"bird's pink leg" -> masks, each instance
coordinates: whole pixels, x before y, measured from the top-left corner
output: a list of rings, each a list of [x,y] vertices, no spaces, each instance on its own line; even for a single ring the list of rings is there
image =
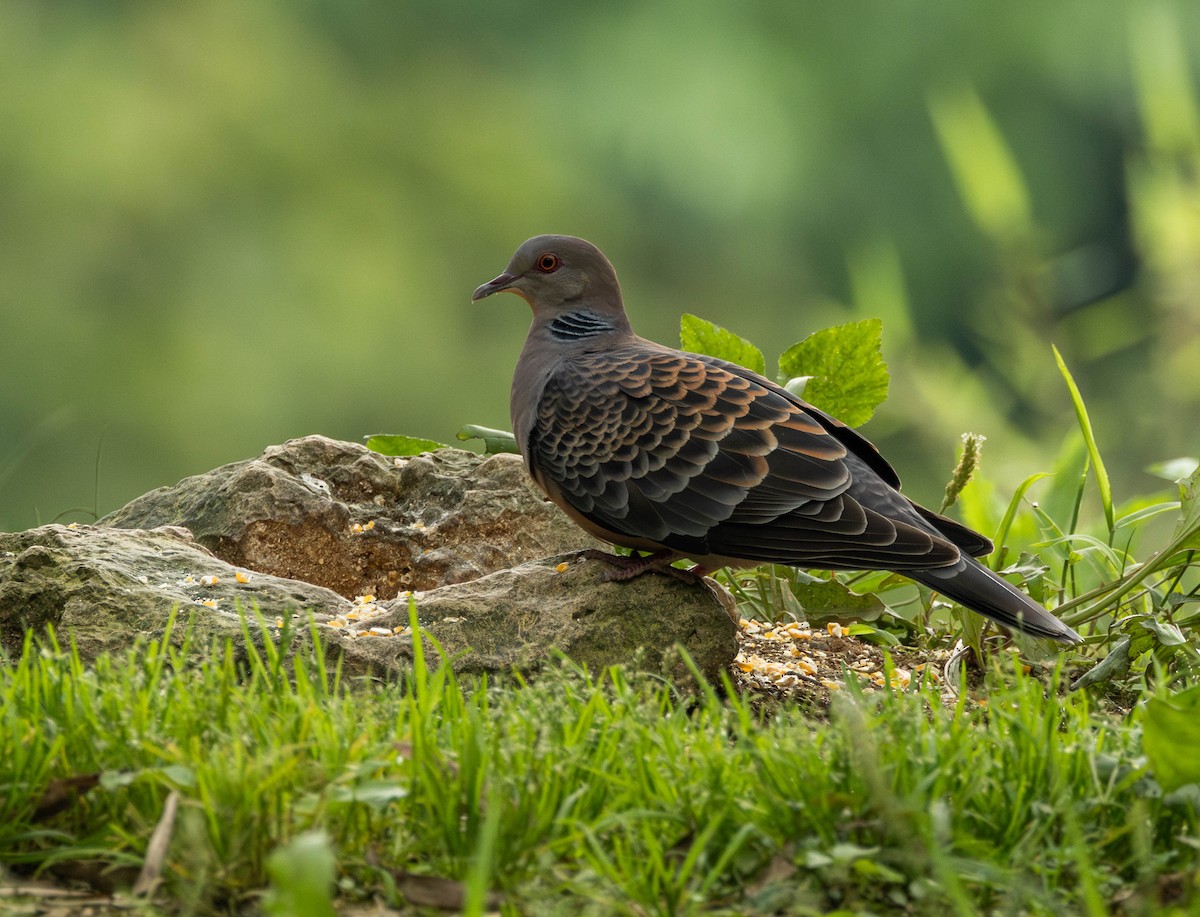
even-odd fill
[[[579,556],[604,562],[613,568],[601,576],[604,581],[625,581],[652,572],[667,574],[688,583],[695,583],[699,577],[691,570],[683,570],[671,566],[673,561],[680,559],[683,555],[669,549],[663,549],[646,556],[624,556],[609,553],[599,549],[589,549],[579,552]]]

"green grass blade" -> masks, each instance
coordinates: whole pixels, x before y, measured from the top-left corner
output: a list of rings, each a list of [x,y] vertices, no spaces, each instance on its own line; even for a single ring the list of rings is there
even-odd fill
[[[1110,539],[1115,526],[1115,515],[1110,481],[1097,445],[1086,407],[1079,390],[1057,347],[1052,345],[1055,360],[1068,388],[1077,417],[1095,473],[1105,517],[1110,534]]]
[[[992,570],[1000,570],[1004,566],[1007,552],[1004,546],[1021,501],[1028,490],[1033,484],[1049,475],[1043,471],[1027,477],[1016,489],[1010,501],[993,540],[996,549],[992,556]]]

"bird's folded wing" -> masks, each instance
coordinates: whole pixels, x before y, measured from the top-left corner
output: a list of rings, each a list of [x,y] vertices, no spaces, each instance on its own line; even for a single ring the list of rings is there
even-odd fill
[[[949,565],[959,560],[959,550],[936,532],[891,485],[873,466],[891,469],[867,443],[871,454],[857,454],[858,434],[838,436],[826,427],[825,417],[761,377],[734,365],[664,349],[633,345],[564,360],[541,393],[529,446],[530,468],[546,489],[620,543],[651,541],[695,557],[713,555],[754,561],[830,567],[912,569]]]

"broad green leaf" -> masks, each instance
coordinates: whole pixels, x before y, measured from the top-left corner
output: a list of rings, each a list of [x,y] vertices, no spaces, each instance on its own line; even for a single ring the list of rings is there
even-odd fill
[[[410,456],[445,448],[445,444],[430,440],[403,435],[387,434],[375,434],[365,437],[366,447],[377,453],[388,456]]]
[[[476,425],[465,425],[455,436],[461,441],[467,441],[476,439],[483,440],[486,454],[511,453],[518,453],[519,449],[515,438],[512,433]]]
[[[849,587],[837,580],[822,580],[811,583],[796,583],[791,586],[791,591],[803,608],[809,622],[826,621],[844,622],[877,620],[888,608],[875,594],[859,594],[852,591]]]
[[[1130,637],[1122,637],[1114,646],[1106,657],[1086,672],[1071,685],[1071,690],[1076,691],[1092,685],[1105,683],[1125,676],[1130,669],[1132,662],[1131,641]]]
[[[327,835],[319,831],[310,831],[299,835],[273,852],[267,860],[267,871],[272,881],[263,903],[265,913],[281,917],[333,917],[332,893],[336,868],[335,858]]]
[[[761,351],[755,345],[722,327],[691,314],[684,314],[681,318],[680,338],[682,350],[714,357],[743,366],[760,374],[765,374],[765,359]]]
[[[810,376],[803,388],[805,400],[850,426],[857,427],[869,420],[877,406],[887,398],[889,379],[887,367],[881,356],[882,322],[877,318],[848,323],[816,332],[791,347],[779,359],[780,378],[793,381],[798,377]]]
[[[1200,496],[1200,470],[1192,473],[1188,479],[1180,482],[1179,489],[1182,517],[1176,529],[1174,541],[1171,546],[1177,551],[1200,548]]]
[[[1150,698],[1146,703],[1142,719],[1142,744],[1154,775],[1164,791],[1170,792],[1190,783],[1200,783],[1200,685],[1171,696]]]
[[[901,642],[897,636],[888,631],[878,628],[866,623],[856,622],[843,629],[843,633],[860,638],[872,643],[887,646],[899,646]]]
[[[1169,647],[1187,645],[1187,640],[1178,626],[1169,622],[1161,621],[1151,617],[1137,621],[1141,626],[1154,635],[1160,645]]]

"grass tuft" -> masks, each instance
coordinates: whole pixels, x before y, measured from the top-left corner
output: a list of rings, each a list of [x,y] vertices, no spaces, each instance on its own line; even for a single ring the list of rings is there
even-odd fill
[[[784,706],[767,720],[745,699],[708,689],[687,697],[660,681],[612,670],[592,675],[565,665],[534,683],[460,685],[426,636],[408,682],[344,690],[318,647],[285,661],[284,647],[269,642],[242,667],[221,647],[193,664],[168,636],[87,669],[71,648],[29,640],[22,656],[0,669],[5,754],[0,761],[0,859],[18,874],[55,874],[73,864],[96,861],[113,874],[139,867],[168,792],[181,795],[181,818],[162,871],[162,898],[190,902],[195,913],[236,912],[257,902],[275,875],[274,902],[305,874],[296,861],[334,856],[342,903],[378,895],[400,905],[403,889],[438,880],[460,897],[464,911],[694,914],[715,906],[750,913],[785,899],[811,911],[903,908],[922,913],[1090,912],[1123,896],[1159,895],[1147,877],[1199,869],[1200,810],[1191,796],[1165,796],[1144,764],[1137,728],[1096,714],[1086,694],[1061,696],[1057,674],[1046,683],[1014,669],[992,669],[987,705],[962,697],[949,708],[931,686],[867,697],[848,688],[824,723]],[[37,803],[63,781],[98,774],[96,784],[50,816],[39,815]]]

